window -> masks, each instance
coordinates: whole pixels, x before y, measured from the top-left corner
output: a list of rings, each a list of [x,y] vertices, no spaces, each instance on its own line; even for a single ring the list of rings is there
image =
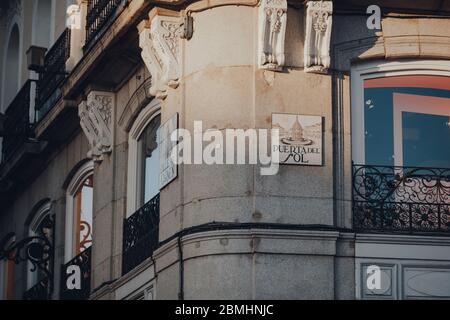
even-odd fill
[[[2,80],[3,88],[3,112],[5,111],[16,95],[19,89],[19,81],[20,51],[20,33],[19,28],[16,23],[12,28],[10,33],[4,62],[3,75],[3,82]]]
[[[93,198],[93,178],[94,177],[90,176],[85,179],[74,196],[74,205],[75,235],[75,250],[77,255],[89,248],[92,244],[92,240]]]
[[[159,181],[158,177],[159,173],[159,163],[160,149],[158,145],[158,134],[161,123],[161,118],[158,114],[145,128],[138,141],[139,152],[141,164],[143,179],[140,193],[141,199],[141,204],[145,204],[156,196],[159,192]]]
[[[125,274],[132,270],[151,256],[159,243],[159,164],[160,148],[158,145],[159,139],[159,129],[161,124],[160,107],[159,103],[155,99],[144,109],[138,117],[130,132],[129,141],[127,208],[127,217],[124,222],[123,231],[122,273]]]
[[[0,300],[12,300],[14,297],[14,291],[13,289],[15,265],[13,260],[2,259],[4,260],[0,260]],[[12,238],[10,241],[14,242],[16,238]],[[10,246],[7,243],[6,247]]]
[[[93,190],[94,186],[93,173],[94,164],[91,160],[82,166],[75,175],[67,190],[67,194],[66,229],[66,237],[65,260],[67,262],[88,249],[92,246],[93,232]]]
[[[0,285],[0,300],[12,300],[14,292],[13,288],[14,276],[14,269],[15,265],[14,261],[8,260],[2,260],[4,261],[0,261]]]
[[[51,214],[51,203],[47,202],[38,209],[34,214],[33,220],[31,222],[29,228],[29,237],[39,237],[46,238],[53,245],[54,239],[54,225],[53,218]],[[27,290],[32,288],[40,283],[42,284],[48,281],[48,275],[42,269],[38,268],[30,261],[27,264]],[[53,257],[49,256],[48,257],[44,257],[44,259],[48,259],[46,262],[45,269],[51,271],[53,268]]]
[[[419,63],[390,63],[380,66],[381,70],[388,68],[386,72],[379,72],[378,67],[357,69],[353,74],[353,105],[352,109],[353,127],[353,160],[359,164],[393,166],[450,168],[450,132],[450,67],[448,62],[438,62],[434,63],[422,63],[424,70],[419,70]],[[447,66],[448,70],[432,70]],[[395,71],[390,69],[397,67]]]
[[[130,132],[129,145],[128,192],[127,211],[128,217],[144,205],[159,195],[159,166],[160,148],[158,144],[159,138],[159,129],[161,125],[160,106],[158,101],[154,100],[144,109],[138,117]]]
[[[449,196],[450,184],[448,180],[448,173],[450,166],[450,89],[450,61],[410,61],[406,62],[372,63],[352,68],[352,157],[354,162],[353,169],[353,208],[354,228],[361,231],[402,232],[446,232],[450,232]]]

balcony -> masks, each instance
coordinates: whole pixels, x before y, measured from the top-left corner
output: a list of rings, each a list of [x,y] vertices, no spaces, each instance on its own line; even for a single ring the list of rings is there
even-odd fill
[[[122,274],[125,275],[143,262],[148,258],[151,257],[154,251],[159,246],[159,222],[160,196],[158,195],[146,204],[130,217],[124,220],[123,235],[123,247]]]
[[[40,281],[34,286],[28,290],[24,293],[23,298],[25,300],[36,300],[40,301],[49,300],[51,299],[50,284],[50,283],[48,278],[44,278],[44,279]]]
[[[359,165],[353,165],[353,206],[354,230],[361,232],[398,233],[419,234],[423,233],[428,234],[436,233],[450,236],[450,169],[442,168],[398,167]]]
[[[70,56],[70,41],[71,31],[67,27],[64,32],[60,36],[52,47],[45,56],[43,71],[40,74],[37,89],[37,100],[36,107],[38,120],[41,120],[50,110],[55,104],[61,96],[61,87],[67,77],[66,66],[66,62]]]
[[[23,146],[26,141],[34,137],[33,130],[34,122],[30,119],[32,98],[35,85],[29,79],[17,94],[17,95],[5,112],[4,137],[3,144],[2,142],[3,157],[2,161],[3,163],[11,159],[11,158],[20,147]]]
[[[89,299],[91,291],[91,262],[92,248],[90,247],[84,251],[76,257],[62,267],[61,280],[61,287],[60,300],[85,300]],[[70,276],[76,274],[74,269],[78,269],[80,271],[81,279],[80,283],[81,287],[79,288],[68,288],[68,282],[73,283],[70,281],[68,281]]]
[[[125,0],[89,0],[88,4],[86,20],[86,41],[85,50],[91,47],[92,44],[101,36],[103,32],[109,25],[113,20],[116,15],[121,4]]]

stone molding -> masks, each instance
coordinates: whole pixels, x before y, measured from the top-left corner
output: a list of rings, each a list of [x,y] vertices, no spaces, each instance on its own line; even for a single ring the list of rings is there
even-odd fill
[[[112,122],[114,108],[115,98],[113,93],[109,92],[92,91],[88,94],[87,101],[80,102],[79,109],[80,124],[89,142],[91,149],[88,153],[88,157],[93,159],[96,162],[100,162],[104,160],[104,155],[112,153],[113,139],[112,131],[113,121]]]
[[[20,18],[22,15],[23,8],[22,7],[22,1],[20,0],[2,0],[8,2],[8,8],[5,12],[0,10],[0,18],[2,18],[3,22],[0,26],[0,27],[7,28],[9,27],[16,17]]]
[[[179,80],[181,76],[180,59],[180,52],[181,48],[180,43],[184,30],[182,19],[178,12],[157,8],[153,8],[149,14],[149,20],[142,21],[138,26],[139,34],[139,44],[142,50],[141,56],[152,77],[152,85],[150,89],[150,94],[161,100],[166,99],[169,88],[177,88],[179,84]]]
[[[280,71],[285,64],[285,39],[287,19],[287,0],[262,0],[259,9],[259,39],[258,62],[261,69]]]
[[[131,96],[128,102],[122,112],[118,117],[118,124],[121,128],[127,132],[131,130],[134,121],[138,116],[141,111],[151,102],[154,97],[150,95],[150,89],[152,85],[152,79],[153,78],[149,77],[139,86]]]
[[[224,254],[252,254],[256,252],[263,254],[307,255],[336,256],[336,244],[339,240],[342,233],[335,231],[301,230],[261,229],[252,229],[248,230],[221,230],[196,233],[182,237],[182,243],[185,259],[194,259],[200,257]],[[178,244],[177,239],[173,239],[156,250],[153,256],[157,262],[157,273],[178,261]]]
[[[310,1],[307,3],[306,18],[306,27],[304,61],[305,59],[305,72],[327,73],[331,63],[330,50],[332,27],[332,21],[333,5],[332,1]]]
[[[358,243],[381,244],[409,245],[428,246],[443,246],[445,247],[450,246],[450,237],[440,236],[413,235],[387,234],[356,234],[355,238]],[[448,258],[450,259],[450,255]]]

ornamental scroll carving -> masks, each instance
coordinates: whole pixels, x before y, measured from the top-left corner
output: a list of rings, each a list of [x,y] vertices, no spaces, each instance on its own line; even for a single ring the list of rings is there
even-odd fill
[[[310,1],[307,3],[306,24],[305,49],[305,71],[309,72],[326,73],[330,67],[330,49],[332,25],[332,20],[333,6],[332,1]]]
[[[97,162],[103,161],[104,155],[112,152],[112,147],[113,143],[112,139],[112,120],[114,101],[114,94],[109,92],[103,92],[93,91],[88,96],[87,101],[83,101],[79,106],[79,110],[80,124],[89,142],[91,149],[88,153],[88,157]]]
[[[150,89],[150,94],[160,99],[166,99],[169,88],[177,88],[179,84],[180,74],[180,40],[184,31],[182,20],[177,13],[163,11],[164,15],[158,10],[152,10],[150,20],[143,21],[138,27],[139,31],[139,41],[142,51],[141,55],[152,77],[152,85]]]
[[[259,55],[258,59],[260,68],[269,70],[280,71],[285,64],[285,38],[287,18],[287,0],[262,0],[259,10]]]

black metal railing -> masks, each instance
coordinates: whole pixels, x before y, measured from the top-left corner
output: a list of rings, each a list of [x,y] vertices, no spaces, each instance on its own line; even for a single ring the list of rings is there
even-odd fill
[[[24,293],[23,298],[25,300],[50,300],[51,298],[50,286],[50,282],[48,278],[44,278],[31,288]]]
[[[66,66],[66,62],[70,56],[70,43],[71,31],[67,27],[47,53],[45,57],[43,70],[40,74],[37,89],[37,98],[36,109],[38,114],[38,118],[41,119],[54,105],[59,98],[61,94],[60,88],[67,77]]]
[[[450,169],[442,168],[402,167],[360,165],[353,165],[353,207],[354,229],[360,231],[421,233],[425,232],[450,233]]]
[[[62,266],[60,298],[62,300],[85,300],[89,299],[91,291],[91,263],[92,249],[90,247],[76,257],[66,264]]]
[[[123,235],[123,247],[122,272],[124,275],[136,267],[148,258],[151,257],[154,251],[159,246],[159,222],[160,196],[158,195],[146,204],[130,217],[124,220]]]
[[[31,98],[31,91],[34,87],[33,83],[29,79],[18,93],[5,112],[4,137],[2,145],[2,154],[3,158],[2,161],[7,161],[14,153],[28,138],[32,138],[34,136],[33,123],[30,118]]]
[[[86,44],[85,48],[87,48],[100,36],[102,32],[115,15],[119,7],[123,0],[88,0],[88,6],[86,20]]]

